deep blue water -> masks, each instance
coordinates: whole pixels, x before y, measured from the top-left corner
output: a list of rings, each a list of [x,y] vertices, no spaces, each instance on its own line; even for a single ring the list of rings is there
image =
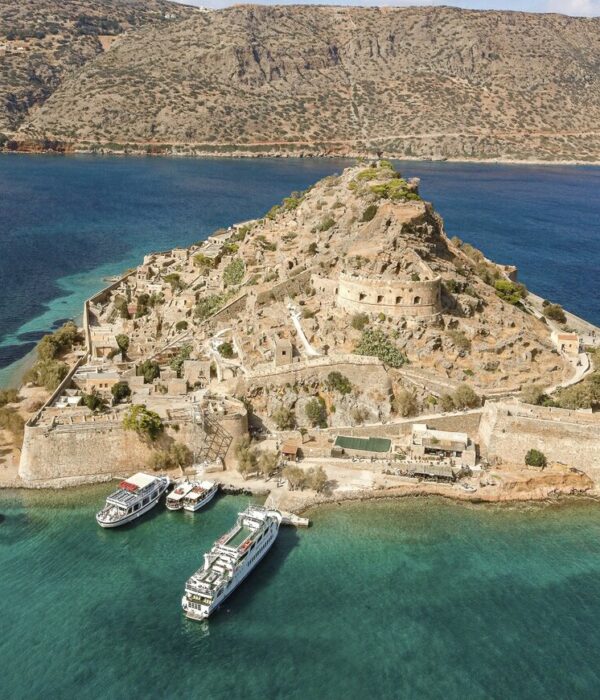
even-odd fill
[[[0,383],[9,376],[11,364],[33,347],[41,335],[70,317],[79,316],[83,299],[104,285],[102,278],[139,263],[146,252],[187,244],[206,237],[213,229],[262,214],[291,191],[302,189],[327,174],[340,171],[350,161],[306,159],[253,160],[26,156],[0,155]],[[493,259],[519,266],[521,279],[535,291],[600,325],[600,274],[600,167],[503,165],[407,162],[398,164],[404,174],[422,177],[421,192],[443,215],[448,233],[473,243]]]
[[[299,531],[284,527],[272,551],[215,616],[203,624],[184,619],[179,605],[185,580],[201,564],[202,554],[231,524],[248,499],[225,497],[195,516],[158,509],[134,525],[110,532],[97,527],[93,517],[109,486],[60,494],[0,493],[0,667],[0,696],[5,700],[41,698],[120,699],[295,700],[364,699],[441,700],[515,699],[585,700],[600,696],[600,509],[593,503],[512,508],[470,507],[432,499],[333,506],[312,512],[313,528]]]

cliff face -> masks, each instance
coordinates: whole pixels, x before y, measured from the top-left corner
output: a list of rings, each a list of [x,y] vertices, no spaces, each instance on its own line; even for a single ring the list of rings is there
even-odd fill
[[[239,148],[250,152],[275,151],[338,153],[366,151],[413,156],[548,158],[600,158],[600,72],[600,20],[505,12],[477,12],[448,8],[352,8],[301,6],[279,7],[244,6],[194,15],[161,27],[148,27],[126,37],[64,82],[40,110],[33,112],[18,134],[21,140],[49,137],[90,146],[109,143],[151,145],[180,144],[192,151],[229,153]]]

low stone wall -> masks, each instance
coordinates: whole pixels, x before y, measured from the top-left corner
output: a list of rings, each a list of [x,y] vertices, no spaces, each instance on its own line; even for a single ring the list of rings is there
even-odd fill
[[[256,304],[261,305],[271,301],[282,301],[286,298],[300,293],[310,280],[313,269],[307,269],[295,275],[264,290],[259,290],[256,294]]]
[[[207,319],[205,323],[210,323],[222,321],[227,321],[238,316],[246,307],[247,303],[247,292],[227,304],[221,309]]]
[[[482,454],[492,461],[497,460],[516,463],[523,463],[527,451],[532,448],[542,451],[549,461],[563,463],[582,470],[597,482],[600,482],[600,414],[591,414],[561,409],[538,407],[504,403],[489,403],[485,406],[479,433],[479,438]]]
[[[298,381],[323,381],[331,371],[339,371],[353,383],[362,386],[369,386],[385,388],[389,385],[389,378],[383,364],[376,358],[349,354],[318,357],[287,365],[255,370],[248,373],[245,379],[248,387],[282,386],[286,384],[293,384]]]

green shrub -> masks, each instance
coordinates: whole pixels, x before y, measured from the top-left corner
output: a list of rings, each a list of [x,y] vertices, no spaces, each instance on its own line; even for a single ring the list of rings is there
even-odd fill
[[[553,304],[549,303],[544,305],[543,310],[543,315],[552,320],[556,321],[560,323],[565,323],[567,319],[564,310],[560,304]]]
[[[229,263],[225,268],[223,272],[223,282],[226,287],[240,284],[243,279],[245,271],[245,262],[240,258],[236,258]]]
[[[371,204],[364,210],[361,219],[362,222],[368,222],[372,220],[375,216],[378,210],[377,205]]]
[[[178,351],[176,355],[171,361],[169,366],[172,370],[176,372],[178,378],[181,378],[181,374],[183,366],[184,361],[189,358],[193,349],[191,345],[187,344],[181,347]]]
[[[325,403],[322,397],[317,397],[310,400],[305,407],[305,412],[308,419],[313,427],[319,426],[323,428],[327,427],[327,412]]]
[[[369,316],[364,313],[359,313],[352,316],[351,322],[351,326],[356,330],[362,331],[369,323]]]
[[[188,322],[186,320],[182,320],[177,322],[175,327],[178,332],[180,331],[187,330],[188,326]]]
[[[79,343],[82,339],[76,325],[72,322],[67,322],[53,333],[43,336],[37,347],[37,355],[40,360],[51,360],[71,349],[73,345]]]
[[[227,359],[235,358],[236,354],[233,345],[231,341],[224,341],[219,345],[218,350],[221,356]]]
[[[544,468],[547,464],[547,459],[544,453],[532,447],[527,453],[525,457],[525,465],[532,466]]]
[[[123,422],[124,429],[135,431],[139,436],[150,440],[155,441],[164,430],[163,422],[158,414],[148,409],[143,404],[136,404],[127,409]]]
[[[324,232],[332,228],[335,224],[335,220],[330,216],[324,219],[318,227],[319,232]]]
[[[224,304],[227,298],[226,295],[212,294],[200,299],[196,305],[194,312],[200,321],[207,319],[219,310]]]
[[[328,374],[327,383],[328,388],[332,391],[336,391],[343,395],[351,393],[352,389],[352,385],[349,379],[338,371],[333,371]]]
[[[294,428],[296,424],[296,419],[294,411],[287,407],[283,406],[274,411],[272,418],[279,430],[290,430]]]
[[[131,390],[129,384],[125,381],[119,381],[111,387],[111,393],[113,397],[113,403],[116,404],[120,403],[131,395]]]
[[[63,362],[51,359],[43,359],[36,362],[25,375],[24,380],[45,388],[49,391],[54,391],[68,374],[68,366]]]
[[[383,362],[391,367],[398,368],[405,364],[407,360],[406,356],[397,347],[381,329],[364,329],[362,337],[355,349],[355,353],[361,355],[378,357]]]
[[[118,347],[122,355],[125,355],[129,347],[130,341],[129,337],[124,334],[118,334],[115,338]]]
[[[171,287],[172,291],[175,292],[181,290],[185,288],[185,284],[181,280],[179,273],[171,273],[164,276],[163,280],[168,283]]]
[[[527,295],[527,291],[524,285],[514,283],[506,279],[497,279],[494,284],[494,286],[497,295],[504,301],[513,305],[518,303]]]
[[[158,378],[160,375],[160,368],[159,364],[155,361],[151,360],[144,360],[136,369],[136,375],[144,377],[144,383],[152,383],[154,379]]]
[[[194,256],[194,265],[198,267],[201,271],[205,273],[210,269],[214,267],[216,261],[213,259],[208,257],[202,253],[199,253]]]
[[[92,392],[88,394],[84,393],[82,397],[82,401],[85,406],[90,410],[94,412],[98,411],[105,407],[105,401],[99,394],[96,390],[92,390]]]
[[[481,405],[481,399],[473,389],[468,384],[462,383],[456,390],[453,395],[453,402],[457,409],[470,408],[474,408]]]

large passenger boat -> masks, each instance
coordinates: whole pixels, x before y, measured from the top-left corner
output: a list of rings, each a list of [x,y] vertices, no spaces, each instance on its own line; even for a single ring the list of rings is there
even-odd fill
[[[95,516],[100,527],[109,528],[120,526],[137,518],[155,506],[170,484],[170,479],[166,476],[156,476],[139,472],[119,484],[119,488],[108,496],[105,507]]]
[[[218,485],[216,482],[208,481],[200,481],[196,482],[192,482],[192,487],[183,500],[183,508],[188,511],[197,511],[211,501],[217,493]]]
[[[239,514],[235,526],[215,543],[209,552],[204,555],[204,565],[186,582],[185,591],[182,601],[182,607],[187,617],[196,620],[206,619],[231,594],[269,550],[277,537],[282,517],[278,511],[256,506],[251,506]]]

